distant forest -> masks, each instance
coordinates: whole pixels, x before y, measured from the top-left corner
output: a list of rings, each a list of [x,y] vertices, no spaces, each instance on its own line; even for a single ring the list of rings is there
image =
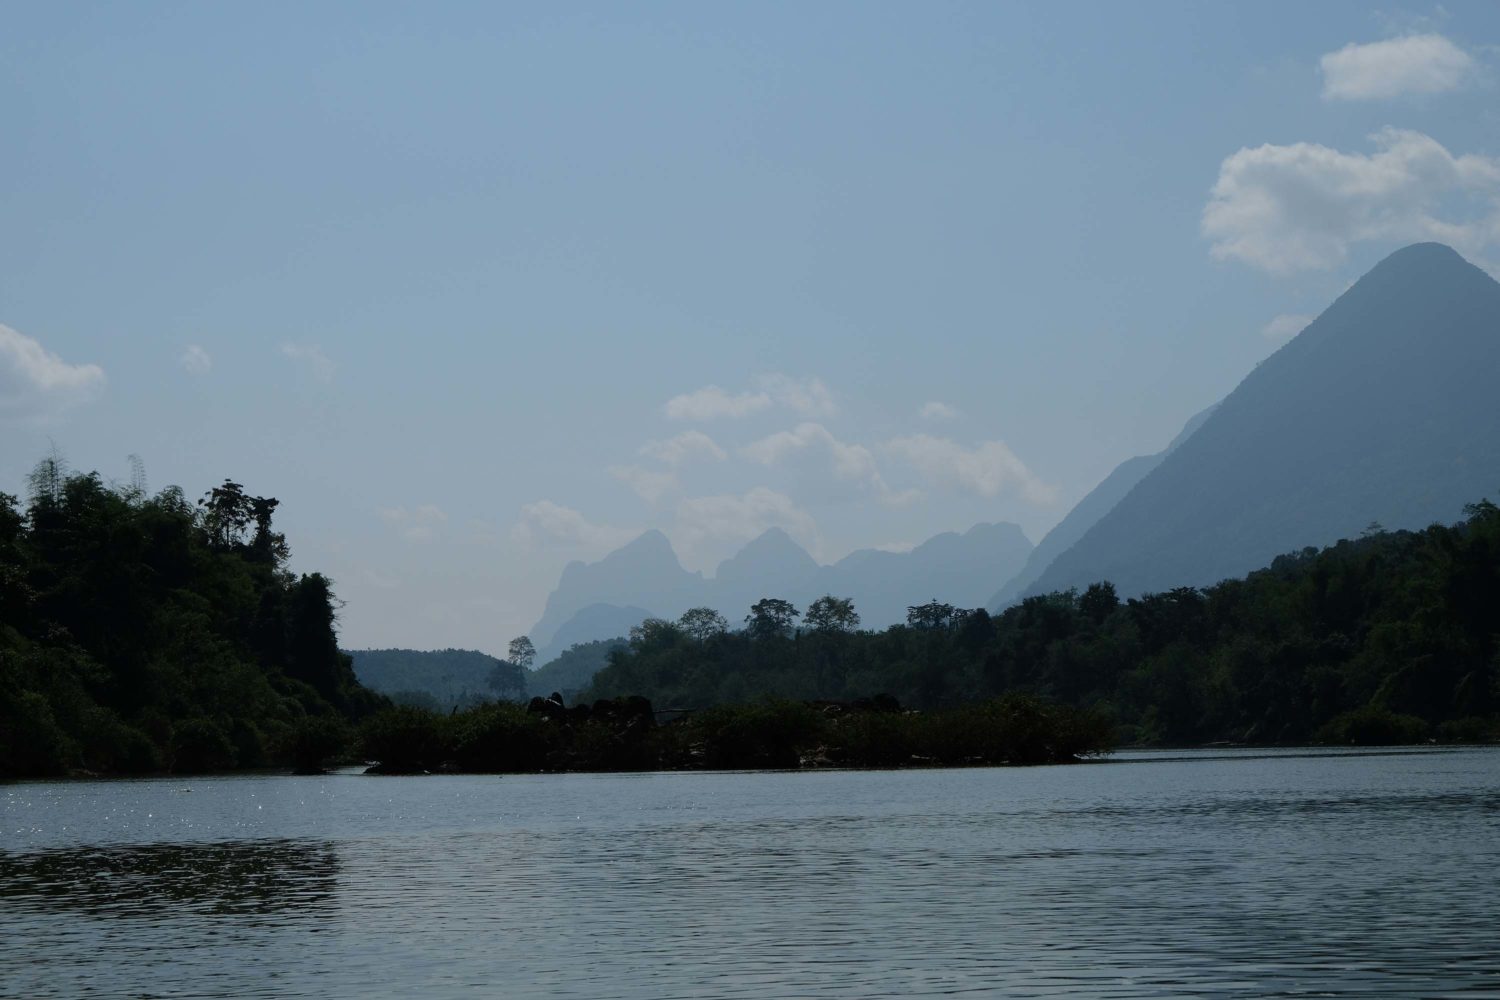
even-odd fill
[[[1418,531],[1384,532],[1374,526],[1361,538],[1278,558],[1269,568],[1203,589],[1182,588],[1121,602],[1109,582],[1030,598],[996,615],[935,603],[911,607],[907,624],[876,632],[859,632],[857,609],[833,597],[814,603],[806,615],[783,600],[760,601],[738,630],[711,609],[690,610],[680,621],[645,621],[594,678],[586,698],[643,695],[662,708],[694,709],[766,698],[850,700],[882,691],[917,709],[945,708],[1009,694],[1027,694],[1105,713],[1116,721],[1120,742],[1149,744],[1338,742],[1393,743],[1425,739],[1500,739],[1500,509],[1485,500],[1466,509],[1467,522]]]
[[[288,546],[271,522],[278,501],[249,494],[229,480],[194,503],[176,486],[148,496],[140,480],[129,486],[106,485],[96,473],[70,475],[59,458],[48,458],[31,474],[29,504],[0,493],[0,775],[46,775],[81,770],[96,772],[209,771],[291,762],[301,741],[327,742],[327,733],[388,703],[356,682],[349,660],[337,647],[335,626],[338,604],[326,576],[287,571]]]
[[[362,684],[400,704],[443,710],[472,707],[493,700],[523,700],[527,695],[526,672],[516,664],[477,651],[450,649],[434,651],[419,651],[404,649],[349,650],[355,673]]]

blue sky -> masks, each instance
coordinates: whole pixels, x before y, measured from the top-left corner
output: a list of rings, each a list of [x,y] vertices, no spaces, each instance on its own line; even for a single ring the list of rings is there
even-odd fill
[[[194,497],[227,477],[279,499],[296,567],[335,577],[347,646],[473,647],[496,652],[533,622],[566,560],[597,557],[648,526],[666,531],[688,567],[707,571],[751,536],[779,524],[826,562],[862,546],[904,546],[981,521],[1015,520],[1035,541],[1120,460],[1157,449],[1385,253],[1419,239],[1442,239],[1493,271],[1500,258],[1500,7],[1490,4],[1383,6],[1335,4],[267,4],[0,4],[0,489],[23,494],[26,471],[55,444],[73,466],[125,480],[138,453],[153,487],[177,483]]]

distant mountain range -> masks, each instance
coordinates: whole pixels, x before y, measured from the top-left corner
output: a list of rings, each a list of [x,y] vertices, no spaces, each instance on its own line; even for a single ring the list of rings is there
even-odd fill
[[[904,620],[907,606],[933,600],[998,611],[1024,597],[1109,580],[1124,597],[1241,576],[1282,554],[1355,536],[1374,523],[1393,530],[1459,520],[1465,504],[1500,491],[1500,284],[1446,246],[1428,243],[1406,247],[1378,264],[1300,333],[1253,370],[1226,399],[1193,418],[1163,452],[1122,462],[1034,548],[1014,524],[981,524],[963,534],[941,534],[906,554],[863,549],[830,566],[820,566],[785,533],[773,528],[720,565],[712,578],[683,570],[665,536],[653,530],[594,564],[570,564],[531,634],[546,661],[574,643],[617,636],[648,615],[675,618],[690,606],[711,606],[737,624],[760,597],[784,597],[801,607],[824,592],[853,599],[866,627],[879,628]]]
[[[1031,566],[996,595],[995,603],[1109,579],[1123,596],[1212,583],[1243,574],[1285,553],[1357,536],[1373,522],[1392,530],[1455,522],[1475,498],[1500,496],[1500,284],[1446,246],[1428,243],[1403,248],[1377,265],[1304,330],[1249,374],[1237,388],[1166,452],[1115,472],[1123,480],[1136,479],[1105,512],[1096,513],[1123,482],[1102,484],[1053,534],[1067,526],[1066,545],[1040,570]]]
[[[720,565],[712,578],[684,570],[664,534],[651,530],[595,563],[570,563],[547,602],[543,616],[529,634],[539,650],[538,663],[546,663],[573,644],[623,635],[645,617],[675,618],[690,607],[712,606],[737,626],[755,602],[768,596],[791,600],[800,610],[823,593],[852,599],[865,627],[880,628],[905,620],[907,607],[936,599],[964,607],[978,606],[993,593],[997,581],[1013,577],[1034,548],[1016,524],[979,524],[962,534],[944,532],[906,553],[862,549],[829,566],[821,566],[782,530],[771,528]]]

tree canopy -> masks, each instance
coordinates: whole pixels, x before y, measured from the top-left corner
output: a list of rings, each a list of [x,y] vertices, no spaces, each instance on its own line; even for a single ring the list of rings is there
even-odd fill
[[[107,485],[97,473],[70,473],[56,455],[34,469],[28,503],[0,495],[0,774],[25,775],[88,771],[204,770],[260,765],[292,756],[296,734],[312,720],[354,718],[384,702],[358,684],[336,641],[337,601],[327,576],[290,572],[285,538],[272,527],[277,500],[252,495],[229,479],[195,506],[175,486],[147,496],[140,469],[126,488]]]

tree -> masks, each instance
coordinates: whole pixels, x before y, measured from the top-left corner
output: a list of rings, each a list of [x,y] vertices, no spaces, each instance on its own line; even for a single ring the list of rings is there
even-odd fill
[[[815,632],[822,634],[845,634],[855,631],[860,623],[860,615],[855,611],[852,599],[825,595],[812,602],[804,616],[804,623]]]
[[[953,605],[941,603],[935,599],[926,604],[908,607],[907,623],[911,628],[926,629],[946,629],[953,623],[956,611]]]
[[[723,634],[728,631],[728,620],[715,609],[708,607],[697,607],[688,610],[680,618],[678,624],[682,631],[696,641],[704,642]]]
[[[529,670],[534,662],[536,655],[536,649],[529,637],[523,635],[515,638],[510,641],[508,649],[508,660],[523,670]]]
[[[1079,609],[1083,614],[1097,625],[1102,624],[1121,604],[1115,587],[1111,582],[1103,581],[1089,585],[1079,600]]]
[[[751,607],[751,612],[745,619],[746,629],[753,638],[760,639],[786,635],[793,627],[800,613],[789,601],[773,598],[764,598]]]

